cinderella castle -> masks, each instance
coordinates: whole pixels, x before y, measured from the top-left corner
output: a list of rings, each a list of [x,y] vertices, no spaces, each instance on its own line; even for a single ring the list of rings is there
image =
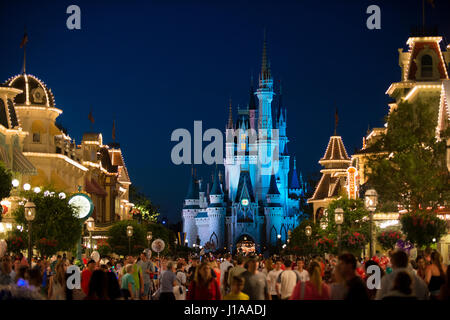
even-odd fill
[[[280,246],[288,241],[289,233],[301,222],[303,215],[302,205],[306,202],[306,184],[297,172],[295,157],[291,168],[291,159],[287,146],[289,141],[286,133],[287,123],[287,113],[282,101],[281,92],[277,94],[277,105],[272,105],[274,95],[273,80],[267,54],[267,42],[264,36],[261,69],[257,91],[251,85],[248,106],[244,109],[239,109],[237,120],[233,121],[231,102],[229,108],[229,116],[225,131],[226,145],[223,173],[216,167],[211,183],[205,183],[203,179],[197,178],[193,169],[187,195],[184,201],[182,212],[185,243],[189,246],[204,246],[212,250],[226,249],[233,252],[241,250],[261,252],[271,247]]]

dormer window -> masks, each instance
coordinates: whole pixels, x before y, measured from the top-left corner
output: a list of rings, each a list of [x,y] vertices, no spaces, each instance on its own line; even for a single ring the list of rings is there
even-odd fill
[[[433,76],[433,63],[432,58],[430,55],[426,54],[421,59],[421,73],[422,77],[427,78],[429,78]]]

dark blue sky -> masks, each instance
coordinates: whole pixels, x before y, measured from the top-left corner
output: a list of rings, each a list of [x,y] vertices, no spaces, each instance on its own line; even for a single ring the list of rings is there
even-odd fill
[[[224,128],[228,115],[228,100],[231,95],[234,106],[247,104],[251,73],[257,79],[261,62],[263,28],[267,27],[269,56],[275,81],[282,80],[284,102],[288,109],[289,151],[297,156],[297,165],[305,175],[318,171],[320,167],[317,162],[323,153],[334,126],[334,108],[338,107],[340,120],[338,129],[350,154],[361,145],[361,140],[368,127],[381,126],[388,110],[385,92],[391,82],[400,80],[397,48],[405,48],[411,27],[421,23],[422,0],[375,1],[192,1],[4,1],[0,2],[0,82],[21,71],[23,52],[19,47],[26,25],[29,37],[27,48],[27,72],[41,78],[54,92],[57,107],[63,110],[61,121],[78,144],[84,131],[90,131],[89,112],[92,107],[95,123],[94,130],[103,132],[105,143],[111,141],[112,120],[116,119],[116,136],[125,154],[125,159],[132,181],[160,205],[162,214],[174,221],[180,218],[182,202],[187,190],[190,166],[171,164],[170,152],[175,143],[170,141],[171,132],[177,128],[185,128],[193,132],[193,120],[203,120],[203,128]],[[426,16],[431,25],[438,25],[442,35],[450,37],[449,1],[436,0],[436,9],[427,8]],[[75,3],[81,7],[81,30],[67,30],[66,25],[66,7]],[[381,7],[381,30],[367,30],[365,9],[373,3]],[[212,168],[204,165],[198,172],[209,178]]]

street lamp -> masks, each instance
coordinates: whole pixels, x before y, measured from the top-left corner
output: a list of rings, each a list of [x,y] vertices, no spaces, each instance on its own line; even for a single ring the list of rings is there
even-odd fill
[[[370,224],[369,226],[370,238],[369,253],[370,257],[373,257],[374,251],[373,230],[373,214],[376,209],[376,208],[378,201],[378,195],[375,189],[370,189],[365,192],[365,206],[368,211],[369,209],[369,216]]]
[[[93,250],[92,235],[93,230],[94,232],[95,226],[95,220],[91,217],[89,217],[86,221],[86,226],[89,233],[89,256],[92,252]]]
[[[36,212],[36,206],[33,202],[29,201],[27,201],[24,208],[25,213],[25,217],[28,222],[28,262],[31,269],[32,261],[31,263],[32,257],[32,247],[31,243],[32,231],[32,222],[35,218]]]
[[[336,208],[335,211],[335,222],[337,226],[338,230],[338,240],[337,238],[338,246],[338,253],[340,253],[341,249],[341,226],[344,221],[344,212],[342,208]]]
[[[311,226],[307,225],[309,226],[306,226],[305,231],[306,236],[309,238],[312,234],[312,230]]]
[[[152,231],[148,231],[147,234],[148,248],[150,248],[150,242],[152,239]]]
[[[328,225],[325,217],[322,217],[320,220],[320,225],[321,229],[325,230],[327,228],[327,224]]]
[[[131,238],[133,235],[133,226],[129,225],[126,230],[127,235],[129,244],[129,255],[131,255]]]

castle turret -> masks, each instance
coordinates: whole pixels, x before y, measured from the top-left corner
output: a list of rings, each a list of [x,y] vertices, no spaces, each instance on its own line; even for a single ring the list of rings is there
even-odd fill
[[[266,236],[267,242],[274,246],[276,245],[277,237],[281,231],[283,212],[283,207],[281,203],[281,196],[279,191],[277,185],[275,174],[272,174],[270,178],[270,184],[269,189],[266,196],[266,205],[264,209],[266,220]]]
[[[188,241],[188,245],[191,246],[195,243],[198,233],[196,224],[195,219],[200,210],[199,201],[199,187],[194,175],[194,172],[192,171],[188,192],[185,198],[183,209],[183,230],[186,234],[186,238]]]
[[[210,203],[207,209],[207,212],[209,220],[209,241],[215,244],[216,249],[222,248],[225,243],[225,222],[226,208],[224,202],[224,195],[222,190],[219,176],[217,168],[216,168],[214,176],[214,180],[212,188],[209,196],[210,198]]]

